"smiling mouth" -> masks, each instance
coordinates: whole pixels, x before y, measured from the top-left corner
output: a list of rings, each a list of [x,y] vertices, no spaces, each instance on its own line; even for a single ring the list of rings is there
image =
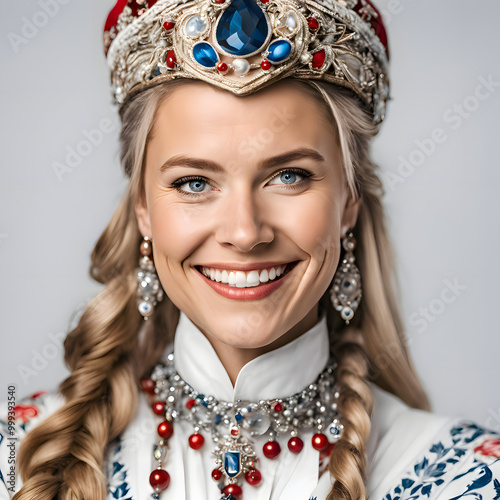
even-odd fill
[[[224,284],[230,287],[239,288],[248,288],[257,287],[264,284],[277,281],[281,279],[293,269],[299,261],[295,261],[285,265],[277,266],[259,270],[243,271],[222,270],[214,268],[210,268],[202,266],[195,266],[196,270],[212,281]]]

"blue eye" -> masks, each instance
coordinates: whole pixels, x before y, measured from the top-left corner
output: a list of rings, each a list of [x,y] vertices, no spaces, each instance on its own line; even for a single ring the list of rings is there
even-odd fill
[[[201,193],[205,192],[204,189],[208,184],[206,180],[200,177],[184,177],[175,181],[171,185],[184,194],[191,195],[201,194]],[[190,191],[182,188],[187,184]]]
[[[299,169],[287,169],[289,170],[284,170],[279,173],[271,180],[270,185],[295,185],[300,184],[303,180],[311,175],[307,172]],[[281,182],[279,183],[275,182],[278,178]]]
[[[193,196],[206,193],[210,191],[210,189],[204,189],[208,186],[211,187],[208,181],[204,177],[186,176],[188,177],[183,177],[171,183],[171,186],[184,195]],[[271,180],[268,184],[273,185],[290,186],[290,188],[301,187],[303,182],[313,174],[301,169],[287,169],[279,172]],[[281,182],[275,182],[278,178]],[[187,185],[187,189],[183,188]]]

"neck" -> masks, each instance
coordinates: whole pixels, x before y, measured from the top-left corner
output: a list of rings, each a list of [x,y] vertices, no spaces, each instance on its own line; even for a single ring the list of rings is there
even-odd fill
[[[295,326],[273,342],[265,346],[257,348],[238,348],[225,344],[204,332],[205,337],[209,340],[218,357],[228,374],[234,388],[240,370],[249,362],[261,355],[279,348],[291,342],[312,328],[318,322],[319,308],[317,303],[303,319],[298,322]]]

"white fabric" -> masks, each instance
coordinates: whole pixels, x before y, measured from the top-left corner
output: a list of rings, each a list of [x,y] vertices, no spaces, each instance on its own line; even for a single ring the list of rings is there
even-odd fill
[[[313,381],[326,365],[329,358],[329,342],[326,318],[323,314],[315,326],[293,342],[253,360],[242,368],[233,387],[227,373],[208,340],[185,314],[181,313],[174,344],[176,368],[184,379],[200,392],[225,400],[257,400],[288,396],[301,390]],[[368,478],[367,483],[368,498],[372,500],[410,498],[410,496],[386,496],[414,466],[416,460],[429,450],[430,445],[440,439],[451,441],[449,430],[458,420],[409,408],[398,398],[370,383],[375,403],[372,418],[372,429],[367,445]],[[286,447],[286,440],[281,441],[282,451],[277,459],[271,460],[264,457],[261,451],[265,438],[254,439],[263,480],[258,487],[249,486],[243,479],[239,482],[243,489],[243,500],[325,500],[333,482],[327,472],[319,479],[319,453],[310,446],[311,432],[302,434],[305,445],[301,453],[292,455]],[[149,484],[149,474],[157,466],[152,454],[152,446],[158,439],[156,429],[162,418],[153,414],[147,397],[141,394],[136,416],[124,433],[119,446],[111,448],[108,463],[109,499],[140,500],[151,498],[152,489]],[[193,429],[186,422],[178,421],[169,444],[168,457],[164,466],[171,476],[171,483],[161,499],[217,500],[221,497],[217,484],[210,478],[214,463],[210,437],[206,436],[205,444],[199,451],[192,450],[186,443]],[[40,404],[39,413],[29,424],[34,425],[59,407],[63,401],[50,394],[32,401],[33,405]],[[445,493],[436,486],[429,498],[449,499],[465,491],[463,478],[450,484]],[[0,468],[6,480],[8,450],[5,441],[0,443]],[[4,484],[0,480],[0,500],[11,498]],[[468,450],[466,466],[470,467],[473,462],[473,450]],[[493,466],[496,474],[500,475],[500,459]],[[16,491],[22,486],[19,479],[16,486]]]

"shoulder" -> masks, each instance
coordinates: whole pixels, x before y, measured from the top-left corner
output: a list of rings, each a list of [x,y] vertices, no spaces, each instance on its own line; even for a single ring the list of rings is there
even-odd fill
[[[27,433],[61,407],[64,402],[62,396],[55,392],[38,392],[17,401],[14,387],[8,389],[7,400],[0,403],[0,499],[7,499],[20,489],[20,481],[16,476],[16,468],[17,454],[20,444]]]
[[[375,404],[372,418],[373,432],[368,443],[372,448],[368,450],[369,462],[368,492],[371,497],[387,500],[398,500],[402,498],[434,498],[442,494],[447,498],[460,498],[464,495],[482,495],[482,498],[500,498],[500,434],[477,423],[460,417],[449,417],[411,408],[394,396],[374,385],[373,390]]]

